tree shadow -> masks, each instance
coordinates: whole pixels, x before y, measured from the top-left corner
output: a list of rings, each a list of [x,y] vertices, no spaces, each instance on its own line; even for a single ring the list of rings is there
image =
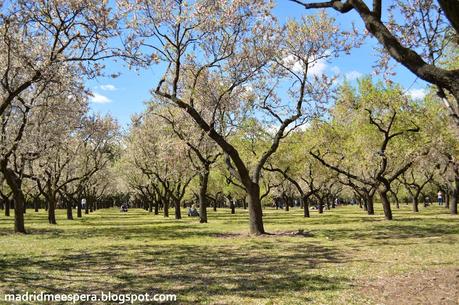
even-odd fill
[[[6,256],[0,259],[0,291],[11,293],[23,293],[27,291],[45,291],[49,293],[96,293],[100,292],[133,293],[143,294],[149,292],[177,294],[178,301],[170,304],[200,304],[211,299],[241,298],[258,299],[280,298],[292,294],[299,294],[297,299],[306,302],[312,301],[301,295],[306,291],[338,290],[346,288],[350,280],[342,276],[320,275],[318,270],[326,264],[343,264],[348,258],[333,248],[301,243],[284,245],[281,252],[276,243],[270,240],[254,240],[250,243],[237,246],[227,245],[214,246],[208,245],[164,245],[153,249],[140,246],[114,245],[103,251],[91,251],[41,257],[24,257]]]

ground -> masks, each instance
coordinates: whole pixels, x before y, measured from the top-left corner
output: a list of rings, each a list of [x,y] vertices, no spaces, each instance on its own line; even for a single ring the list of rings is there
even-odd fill
[[[449,215],[447,209],[436,206],[423,209],[417,214],[412,213],[409,206],[402,206],[402,210],[394,210],[394,221],[387,221],[380,215],[368,216],[357,207],[340,207],[319,216],[314,210],[310,219],[303,218],[300,208],[289,211],[265,209],[265,229],[273,235],[254,237],[247,235],[248,217],[244,210],[238,209],[236,215],[231,215],[228,209],[220,209],[217,213],[209,211],[209,224],[199,224],[196,218],[166,219],[138,209],[121,214],[117,209],[100,210],[81,219],[71,221],[65,220],[65,211],[58,212],[58,225],[48,225],[45,212],[27,211],[26,223],[30,235],[17,235],[12,233],[12,219],[0,215],[0,304],[9,304],[2,300],[5,293],[45,292],[64,293],[98,293],[102,291],[120,293],[176,293],[178,300],[172,304],[386,304],[459,304],[459,217]]]

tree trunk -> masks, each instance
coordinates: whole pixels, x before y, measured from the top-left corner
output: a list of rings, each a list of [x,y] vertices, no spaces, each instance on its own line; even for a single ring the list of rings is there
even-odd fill
[[[67,210],[67,220],[73,220],[73,215],[72,204],[71,200],[67,200],[66,204]]]
[[[78,196],[77,203],[77,217],[80,218],[82,217],[82,211],[81,200]]]
[[[3,173],[8,185],[13,193],[15,216],[15,225],[14,229],[16,233],[26,233],[24,222],[24,203],[25,201],[21,186],[22,181],[20,179],[13,170],[3,167]]]
[[[49,224],[57,224],[55,216],[56,200],[55,196],[53,194],[49,194],[48,197],[48,218]]]
[[[309,196],[303,196],[303,194],[300,198],[302,206],[303,204],[304,216],[305,218],[309,218],[310,217],[309,208],[309,204],[308,202]]]
[[[449,210],[450,206],[450,192],[452,192],[448,189],[445,193],[444,191],[445,197],[445,208],[448,208]]]
[[[15,218],[15,233],[26,233],[25,229],[24,220],[24,215],[23,211],[24,211],[25,200],[23,195],[22,190],[17,194],[15,194],[14,204]]]
[[[39,198],[34,198],[33,205],[34,203],[34,210],[35,212],[39,212]]]
[[[154,204],[154,215],[158,215],[159,213],[159,204],[157,200],[156,200]]]
[[[459,198],[459,177],[455,177],[454,187],[453,192],[453,197],[451,202],[450,203],[450,211],[452,215],[457,215],[457,207]]]
[[[289,200],[288,195],[287,197],[284,193],[282,196],[284,203],[285,207],[285,211],[289,211]]]
[[[249,224],[250,234],[260,235],[265,233],[263,222],[262,218],[263,216],[260,198],[260,189],[258,183],[252,183],[251,187],[247,190],[247,194],[249,214]]]
[[[455,31],[459,33],[459,11],[457,7],[457,1],[439,0],[438,1],[438,2],[442,10],[450,22]]]
[[[380,192],[379,190],[380,197],[383,207],[385,218],[388,220],[393,220],[392,213],[390,205],[390,202],[387,195],[387,190],[381,190]]]
[[[169,217],[169,204],[168,200],[163,200],[163,211],[164,217]]]
[[[208,165],[201,174],[200,177],[199,199],[200,211],[199,210],[200,217],[200,223],[207,223],[208,220],[207,215],[207,191],[209,174],[209,170]]]
[[[174,200],[175,210],[175,219],[179,219],[183,218],[181,216],[181,212],[180,201],[178,200]]]
[[[368,195],[366,199],[365,197],[365,201],[367,209],[367,214],[370,215],[374,215],[374,196],[370,195]]]
[[[11,200],[7,199],[5,201],[5,216],[9,217],[10,215],[10,201]]]
[[[393,191],[391,191],[391,193],[394,198],[396,204],[396,208],[399,209],[400,207],[400,205],[399,200],[397,194]]]
[[[413,212],[419,212],[419,207],[418,209],[419,202],[418,195],[414,195],[413,197],[412,195],[413,209],[412,207]]]

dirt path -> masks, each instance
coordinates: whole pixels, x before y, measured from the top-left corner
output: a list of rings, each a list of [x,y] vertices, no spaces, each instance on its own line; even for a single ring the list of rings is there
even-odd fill
[[[379,305],[459,305],[459,268],[451,269],[440,269],[428,271],[408,273],[400,276],[379,278],[373,279],[362,285],[362,293],[371,297]]]

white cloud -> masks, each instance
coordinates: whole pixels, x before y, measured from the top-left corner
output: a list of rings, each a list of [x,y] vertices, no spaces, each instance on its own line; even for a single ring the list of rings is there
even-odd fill
[[[357,71],[353,70],[354,71],[351,71],[345,74],[345,78],[350,81],[355,80],[361,77],[363,74]]]
[[[331,70],[335,75],[339,75],[341,72],[340,68],[337,66],[333,66],[331,69]]]
[[[113,85],[109,84],[105,84],[107,85],[101,85],[100,88],[101,89],[105,91],[114,91],[118,89]]]
[[[91,97],[90,98],[90,102],[100,104],[104,104],[109,103],[112,101],[107,97],[105,96],[95,92],[93,92]]]
[[[311,75],[319,75],[323,74],[327,66],[325,59],[320,59],[310,65],[308,72]]]
[[[417,100],[422,99],[426,96],[427,92],[425,89],[412,89],[407,92],[407,93],[412,99],[416,99]]]
[[[283,59],[283,64],[288,67],[294,72],[299,73],[303,71],[304,71],[304,67],[303,63],[298,60],[295,56],[290,54]],[[309,64],[308,70],[308,74],[311,75],[319,75],[323,74],[327,66],[325,58],[322,58]]]

